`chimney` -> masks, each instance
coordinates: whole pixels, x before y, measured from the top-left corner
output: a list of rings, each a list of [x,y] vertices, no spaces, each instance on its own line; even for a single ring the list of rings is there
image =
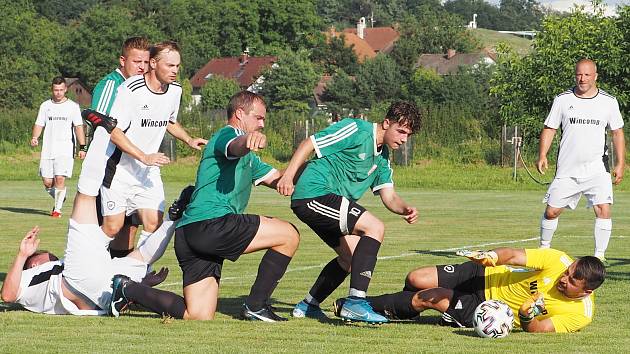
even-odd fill
[[[241,65],[246,64],[248,60],[249,50],[247,46],[241,55],[240,60]]]
[[[365,17],[361,17],[358,23],[357,24],[357,35],[360,39],[364,39],[364,30],[366,27],[366,21]]]
[[[454,49],[448,49],[447,52],[447,59],[450,59],[456,55],[456,50]]]

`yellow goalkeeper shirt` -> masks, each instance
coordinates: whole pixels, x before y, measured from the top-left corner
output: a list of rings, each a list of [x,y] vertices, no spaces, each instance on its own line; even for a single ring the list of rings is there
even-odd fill
[[[594,293],[582,299],[571,299],[564,296],[556,287],[557,281],[574,261],[564,252],[552,249],[526,249],[526,269],[515,268],[508,266],[486,267],[485,272],[485,299],[494,299],[504,301],[515,312],[515,324],[520,327],[520,322],[517,315],[518,310],[528,297],[537,291],[544,294],[545,312],[537,318],[541,320],[549,318],[552,322],[556,332],[564,333],[577,331],[589,324],[592,320],[594,312]]]

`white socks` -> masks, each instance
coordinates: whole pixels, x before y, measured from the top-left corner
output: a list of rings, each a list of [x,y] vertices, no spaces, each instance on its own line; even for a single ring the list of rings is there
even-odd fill
[[[602,259],[604,258],[606,249],[607,249],[612,229],[612,219],[608,219],[596,218],[594,226],[594,233],[595,249],[594,256]]]
[[[151,264],[158,260],[164,253],[175,231],[175,222],[168,220],[166,217],[161,226],[154,232],[145,237],[144,230],[141,234],[137,247],[142,256],[144,261],[148,264]]]
[[[554,233],[557,228],[558,224],[558,218],[551,220],[546,219],[544,212],[541,219],[540,236],[540,241],[539,248],[550,248],[551,243]]]
[[[65,199],[66,197],[66,193],[67,189],[65,188],[63,189],[55,189],[54,191],[54,195],[55,203],[54,210],[60,213]]]

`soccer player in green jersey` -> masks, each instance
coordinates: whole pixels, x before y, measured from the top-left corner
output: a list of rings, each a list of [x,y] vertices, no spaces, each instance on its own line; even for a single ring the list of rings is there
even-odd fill
[[[492,299],[504,301],[516,314],[515,324],[527,332],[550,332],[565,333],[578,331],[591,323],[594,313],[594,292],[604,281],[606,272],[603,264],[597,257],[587,256],[574,260],[563,252],[552,249],[528,249],[498,248],[491,251],[466,251],[458,254],[468,257],[472,261],[461,264],[441,265],[418,268],[407,275],[405,289],[401,292],[367,298],[374,310],[391,318],[409,320],[428,308],[443,312],[442,321],[455,327],[472,327],[475,308],[484,301]],[[335,301],[336,315],[340,312],[344,298]]]
[[[415,104],[401,101],[392,104],[382,122],[372,123],[357,119],[344,119],[304,140],[294,154],[283,176],[278,183],[277,189],[282,195],[292,195],[291,209],[306,224],[337,254],[323,269],[305,299],[295,306],[292,316],[320,318],[324,316],[319,306],[351,273],[349,297],[345,303],[341,315],[348,320],[375,323],[387,322],[386,317],[374,312],[365,300],[367,290],[377,259],[377,254],[384,237],[384,224],[357,202],[368,188],[379,195],[384,205],[391,211],[402,216],[410,224],[415,223],[418,217],[417,209],[404,201],[394,190],[388,149],[396,149],[407,141],[408,137],[420,128],[420,115]],[[317,157],[307,163],[295,186],[292,181],[314,149]]]

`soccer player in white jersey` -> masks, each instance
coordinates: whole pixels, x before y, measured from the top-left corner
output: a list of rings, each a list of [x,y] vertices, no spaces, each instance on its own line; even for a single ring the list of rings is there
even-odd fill
[[[164,194],[159,167],[170,162],[167,156],[157,152],[166,131],[192,148],[199,150],[208,141],[200,138],[191,138],[177,121],[181,95],[181,86],[175,82],[180,64],[180,51],[176,42],[165,41],[150,47],[149,71],[145,74],[130,77],[119,87],[116,99],[109,114],[118,121],[117,127],[112,131],[110,144],[106,153],[108,157],[105,168],[104,178],[95,180],[103,182],[101,190],[104,232],[112,237],[118,233],[124,222],[125,216],[136,211],[144,227],[138,242],[140,242],[159,227],[164,207]]]
[[[595,256],[605,261],[605,255],[612,229],[611,208],[613,201],[612,183],[618,184],[622,181],[625,165],[625,140],[623,132],[623,121],[616,98],[598,88],[596,84],[597,76],[597,65],[591,59],[582,59],[577,62],[575,69],[576,86],[555,97],[551,110],[544,123],[544,127],[540,136],[539,156],[536,169],[542,174],[548,167],[547,154],[557,129],[562,128],[562,136],[559,149],[556,173],[543,201],[547,206],[541,219],[540,248],[549,248],[554,233],[557,228],[559,216],[565,208],[575,209],[582,195],[587,198],[588,206],[592,206],[596,217],[594,226]],[[613,181],[609,172],[606,142],[606,128],[611,129],[616,162],[612,173]]]
[[[65,179],[72,176],[74,157],[75,135],[80,147],[79,156],[82,160],[85,156],[83,149],[85,145],[85,137],[79,105],[65,96],[67,91],[66,81],[61,77],[55,77],[52,82],[52,98],[41,103],[36,121],[32,129],[32,137],[30,143],[32,147],[39,146],[39,138],[44,130],[44,136],[41,154],[39,172],[46,190],[54,200],[54,206],[50,216],[56,218],[61,218],[61,211],[66,195]]]

